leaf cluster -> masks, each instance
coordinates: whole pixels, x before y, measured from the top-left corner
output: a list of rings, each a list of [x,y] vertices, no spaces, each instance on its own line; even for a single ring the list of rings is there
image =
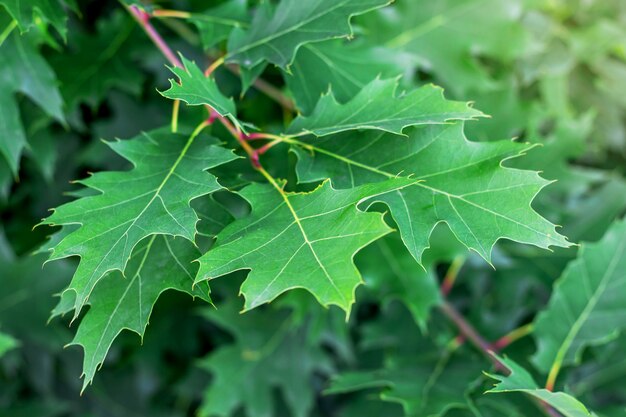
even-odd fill
[[[439,1],[335,0],[115,2],[44,0],[0,1],[0,332],[0,415],[15,416],[371,416],[626,416],[625,324],[626,320],[626,100],[626,8],[621,0],[445,0]]]

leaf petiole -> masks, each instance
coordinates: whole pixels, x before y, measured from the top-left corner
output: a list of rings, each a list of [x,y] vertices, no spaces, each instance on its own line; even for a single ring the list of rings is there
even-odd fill
[[[452,288],[458,276],[459,272],[466,260],[465,256],[459,256],[454,259],[447,272],[441,285],[441,292],[443,296],[447,296]]]
[[[505,348],[514,342],[524,337],[529,335],[533,332],[534,328],[533,322],[528,324],[524,325],[513,330],[496,341],[492,345],[493,351],[499,351]]]
[[[151,12],[151,16],[161,18],[173,18],[188,19],[192,17],[192,14],[189,12],[176,10],[166,9],[156,9]]]
[[[176,133],[178,129],[178,119],[180,104],[180,100],[174,100],[173,105],[172,112],[171,129],[172,133]]]
[[[205,71],[204,73],[205,77],[209,77],[213,72],[225,62],[225,57],[223,56],[214,61]]]

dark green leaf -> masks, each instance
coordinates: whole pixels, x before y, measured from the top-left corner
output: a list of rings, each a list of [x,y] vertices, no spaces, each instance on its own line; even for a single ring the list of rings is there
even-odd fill
[[[82,198],[57,208],[43,223],[51,225],[81,224],[79,228],[68,235],[52,249],[51,260],[80,255],[81,260],[68,291],[75,292],[75,317],[79,313],[98,281],[108,272],[114,270],[123,271],[135,246],[145,237],[157,234],[180,236],[194,242],[198,217],[188,203],[192,199],[222,189],[215,177],[205,170],[236,159],[231,151],[215,146],[216,141],[200,135],[198,129],[190,136],[170,133],[168,128],[158,130],[143,134],[131,140],[107,143],[113,150],[134,164],[134,169],[129,171],[100,173],[80,182],[88,187],[97,190],[102,194]]]

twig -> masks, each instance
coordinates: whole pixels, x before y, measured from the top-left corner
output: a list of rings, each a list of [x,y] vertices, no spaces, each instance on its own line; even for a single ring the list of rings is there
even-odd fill
[[[496,370],[505,374],[507,376],[510,372],[506,366],[492,354],[491,344],[486,341],[462,315],[448,302],[444,300],[439,307],[443,314],[451,321],[455,324],[461,334],[485,355],[493,364]]]
[[[224,57],[221,57],[211,63],[205,71],[204,73],[205,77],[207,77],[216,69],[221,65],[224,63]]]
[[[441,285],[440,290],[443,296],[447,296],[452,288],[465,261],[465,256],[457,256],[453,261],[447,272]]]
[[[183,68],[182,62],[180,61],[154,27],[150,22],[150,14],[141,9],[135,5],[132,5],[127,7],[131,14],[144,30],[158,48],[173,66]]]
[[[155,17],[166,17],[186,19],[190,18],[193,15],[189,12],[176,10],[162,9],[156,9],[152,11],[151,15]]]
[[[444,300],[439,307],[443,314],[455,324],[461,334],[485,355],[493,364],[495,369],[505,375],[509,375],[510,371],[493,353],[492,345],[486,341],[462,315],[450,304]],[[563,417],[549,405],[542,401],[530,396],[528,398],[532,401],[547,415],[551,417]]]
[[[534,328],[533,323],[529,323],[513,330],[507,334],[491,344],[492,350],[497,352],[505,348],[512,343],[532,333]]]

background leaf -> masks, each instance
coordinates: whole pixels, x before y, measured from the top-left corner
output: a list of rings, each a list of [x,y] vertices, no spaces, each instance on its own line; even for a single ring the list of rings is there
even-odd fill
[[[236,29],[231,33],[228,43],[227,62],[236,62],[246,67],[251,67],[264,60],[285,68],[290,65],[298,48],[305,43],[340,37],[347,37],[353,33],[349,22],[351,17],[386,5],[389,0],[347,0],[335,1],[325,0],[303,4],[295,0],[282,0],[276,7],[264,2],[258,9],[255,16],[247,30]]]
[[[626,312],[623,307],[625,300],[620,289],[624,282],[626,266],[626,223],[617,220],[600,241],[596,243],[583,244],[576,260],[572,261],[557,282],[548,307],[538,315],[535,324],[538,349],[533,359],[534,364],[544,372],[578,363],[583,349],[587,346],[604,343],[616,337],[621,329]]]

